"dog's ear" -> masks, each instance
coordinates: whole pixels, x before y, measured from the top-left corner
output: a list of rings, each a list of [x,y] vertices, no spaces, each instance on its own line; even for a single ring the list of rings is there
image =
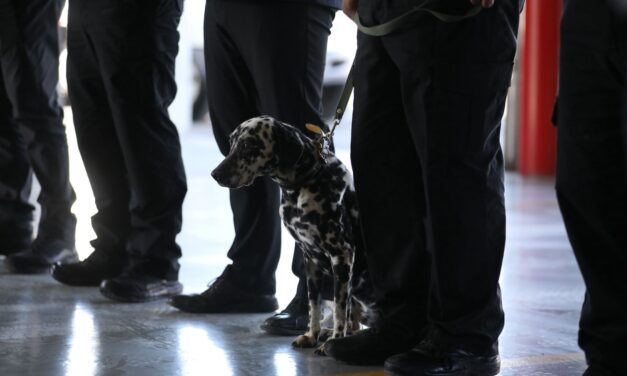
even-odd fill
[[[305,151],[305,147],[301,138],[296,129],[290,126],[283,124],[277,122],[273,128],[273,132],[275,139],[275,155],[278,160],[278,169],[284,171],[293,169],[297,164]]]

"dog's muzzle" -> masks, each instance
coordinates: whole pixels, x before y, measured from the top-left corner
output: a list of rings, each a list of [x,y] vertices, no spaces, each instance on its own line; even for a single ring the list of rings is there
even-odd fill
[[[231,188],[238,188],[239,186],[234,178],[236,176],[233,173],[232,163],[227,159],[226,159],[216,167],[211,173],[211,175],[216,181],[220,186]]]

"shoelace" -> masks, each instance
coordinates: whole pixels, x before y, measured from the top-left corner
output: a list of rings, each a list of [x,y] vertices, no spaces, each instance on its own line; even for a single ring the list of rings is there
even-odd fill
[[[224,276],[219,276],[208,283],[207,287],[208,287],[205,291],[199,294],[203,296],[212,294],[214,292],[219,290],[224,283],[225,279]]]

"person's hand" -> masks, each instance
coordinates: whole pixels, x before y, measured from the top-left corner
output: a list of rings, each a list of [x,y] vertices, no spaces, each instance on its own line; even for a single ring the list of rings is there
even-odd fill
[[[345,14],[350,18],[354,16],[357,11],[358,1],[360,0],[342,0],[342,9]]]
[[[480,5],[484,8],[488,8],[493,6],[495,0],[470,0],[470,1],[473,5],[482,4]]]

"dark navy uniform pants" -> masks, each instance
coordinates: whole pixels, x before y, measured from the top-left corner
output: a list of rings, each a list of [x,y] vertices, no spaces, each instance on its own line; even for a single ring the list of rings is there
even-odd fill
[[[183,0],[70,0],[68,34],[68,80],[78,144],[93,191],[98,212],[91,220],[98,239],[91,243],[96,250],[109,252],[112,257],[131,256],[129,267],[138,272],[172,280],[178,277],[180,249],[175,240],[182,226],[182,204],[187,188],[178,133],[168,114],[168,108],[176,94],[174,72],[179,36],[177,29],[182,10]]]
[[[269,115],[305,130],[305,123],[322,124],[321,94],[327,42],[335,12],[332,8],[300,2],[264,1],[233,1],[207,0],[205,19],[205,51],[210,115],[215,136],[221,152],[226,155],[229,151],[228,135],[243,121],[259,115]],[[227,255],[234,262],[226,270],[241,285],[266,294],[275,294],[275,271],[280,257],[281,223],[278,213],[280,198],[278,185],[267,178],[258,178],[251,186],[229,191],[234,218],[235,238]],[[298,294],[306,299],[306,283],[301,251],[296,247],[291,270],[300,278]]]
[[[587,288],[580,321],[579,344],[586,354],[588,362],[598,374],[627,374],[627,367],[624,357],[627,340],[627,207],[627,9],[620,7],[621,1],[601,0],[596,1],[568,0],[565,4],[561,31],[560,76],[558,110],[557,196],[569,237]]]
[[[33,171],[41,186],[41,192],[38,200],[42,208],[38,234],[40,238],[52,238],[66,241],[73,246],[76,220],[71,211],[75,196],[69,181],[68,150],[62,110],[58,103],[57,91],[59,58],[59,45],[57,25],[63,1],[53,0],[34,0],[28,1],[0,0],[0,247],[13,245],[18,248],[28,247],[32,234],[32,219],[33,207],[28,201],[31,190]]]
[[[499,139],[500,127],[515,54],[520,5],[517,0],[501,0],[475,17],[456,23],[445,23],[426,14],[419,17],[413,25],[383,37],[372,37],[359,33],[355,72],[355,95],[351,154],[368,260],[380,316],[376,325],[393,331],[421,336],[428,332],[436,342],[480,353],[495,349],[504,324],[499,285],[505,238],[505,218],[503,176],[503,158]],[[361,0],[358,11],[365,25],[381,24],[403,13],[415,2],[386,0]],[[451,13],[462,13],[469,7],[469,1],[452,1],[440,10]]]

